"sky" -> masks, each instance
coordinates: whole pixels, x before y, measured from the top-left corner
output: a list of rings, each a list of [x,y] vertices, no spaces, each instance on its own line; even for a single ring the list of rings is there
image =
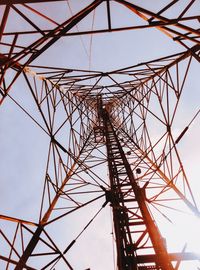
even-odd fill
[[[49,136],[41,129],[15,104],[11,98],[7,97],[1,107],[0,119],[1,123],[0,142],[1,161],[0,165],[1,179],[0,214],[37,222],[44,181],[49,144]],[[130,66],[150,60],[184,51],[186,49],[154,27],[149,29],[137,30],[92,35],[68,36],[60,39],[36,59],[32,64],[37,65],[59,67],[73,69],[93,70],[106,72]],[[113,234],[111,209],[107,206],[102,210],[89,227],[78,239],[76,248],[72,248],[69,252],[70,263],[78,270],[90,268],[95,270],[108,269],[116,270],[116,253],[112,242]],[[198,253],[200,240],[198,236],[199,226],[199,219],[191,213],[181,215],[177,213],[172,215],[174,223],[165,225],[165,221],[158,216],[158,223],[170,249],[179,252],[183,249],[184,244],[188,243],[187,249]],[[200,201],[199,191],[200,187],[198,166],[200,159],[200,147],[198,143],[200,132],[200,119],[198,115],[194,122],[190,125],[189,129],[177,147],[182,159],[183,164],[196,200],[199,207]],[[199,67],[197,61],[193,60],[188,75],[177,112],[173,133],[178,135],[188,124],[199,109],[200,92],[198,79]],[[49,226],[47,230],[57,242],[62,251],[78,234],[91,219],[105,201],[101,199],[100,201],[87,207],[76,214],[72,214],[62,222],[57,222]],[[24,12],[39,25],[41,29],[53,29],[57,23],[61,23],[91,2],[91,1],[63,1],[56,3],[28,4],[33,8],[51,18],[55,22],[51,22],[31,13],[25,6],[15,5],[18,9]],[[41,118],[23,76],[20,76],[10,91],[10,96],[15,100],[36,119],[42,124]],[[115,27],[144,24],[143,20],[121,5],[111,2],[112,22]],[[73,31],[84,31],[106,27],[105,8],[105,3],[80,23]],[[12,10],[5,30],[8,32],[25,30],[29,31],[33,28]],[[160,1],[149,6],[150,1],[129,1],[155,11],[164,6],[169,1]],[[26,35],[18,37],[18,45],[25,46],[36,40],[40,35]],[[1,227],[10,238],[14,233],[15,224],[2,220]],[[108,173],[105,164],[95,169],[95,173],[108,181]],[[197,269],[200,265],[198,261],[181,264],[179,270]],[[180,7],[185,6],[185,1],[180,1],[180,5],[164,14],[170,18],[176,17]],[[194,5],[187,15],[190,16],[198,14],[198,7],[199,1],[195,1]],[[14,72],[10,70],[7,74],[8,82],[13,76]],[[4,53],[9,49],[1,44],[0,52]],[[7,251],[3,241],[0,245],[1,250]],[[10,42],[11,37],[4,37],[3,42]],[[5,269],[5,263],[0,260],[0,268]],[[61,141],[65,141],[65,133],[60,134]],[[54,269],[58,270],[64,267],[62,263]],[[28,75],[32,84],[34,76]],[[0,9],[0,16],[4,10]],[[66,123],[66,137],[68,126]],[[27,59],[22,59],[23,64]],[[49,171],[53,174],[51,167]],[[62,112],[59,113],[62,119]],[[188,42],[189,46],[193,44]]]

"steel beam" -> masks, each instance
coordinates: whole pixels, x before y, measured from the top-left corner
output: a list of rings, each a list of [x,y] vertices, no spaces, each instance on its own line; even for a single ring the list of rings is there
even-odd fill
[[[183,261],[200,260],[200,254],[193,253],[189,252],[186,252],[182,253],[168,253],[170,260],[175,262],[178,261]],[[152,263],[156,261],[157,260],[157,256],[153,254],[150,254],[146,255],[141,255],[137,256],[137,259],[139,263]]]
[[[55,0],[1,0],[0,3],[0,5],[5,5],[20,4],[26,4],[24,3],[28,4],[35,3],[55,2]],[[63,2],[66,0],[56,0],[57,2],[60,1],[60,2],[63,1]]]

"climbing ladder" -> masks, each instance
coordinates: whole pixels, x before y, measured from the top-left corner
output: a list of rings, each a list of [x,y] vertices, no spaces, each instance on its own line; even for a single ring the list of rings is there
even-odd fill
[[[121,270],[140,270],[153,269],[157,270],[161,269],[170,270],[174,269],[169,258],[165,245],[164,239],[162,238],[156,225],[152,218],[146,203],[145,186],[141,188],[136,181],[130,165],[125,153],[121,142],[113,125],[108,112],[104,109],[102,112],[102,116],[104,124],[104,134],[106,143],[110,183],[110,190],[106,190],[106,199],[110,204],[113,210],[114,227],[117,247],[117,254],[118,268]],[[145,255],[146,254],[151,254],[151,256]]]

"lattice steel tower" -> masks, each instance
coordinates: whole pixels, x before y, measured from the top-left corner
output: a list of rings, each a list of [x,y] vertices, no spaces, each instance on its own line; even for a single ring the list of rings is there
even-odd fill
[[[26,169],[30,171],[34,178],[24,180],[16,165],[7,165],[6,171],[13,171],[12,181],[4,184],[8,191],[12,189],[12,201],[3,191],[2,196],[0,239],[0,269],[18,270],[49,269],[55,270],[68,269],[81,270],[85,269],[154,270],[184,270],[184,261],[196,260],[197,264],[189,269],[198,269],[199,255],[186,251],[186,246],[174,253],[168,246],[169,236],[162,236],[166,223],[172,223],[178,212],[189,211],[190,215],[199,217],[198,204],[195,199],[179,153],[179,147],[191,124],[198,118],[200,109],[193,104],[194,109],[180,127],[183,90],[192,86],[192,82],[199,80],[197,70],[200,58],[199,5],[198,0],[184,1],[158,1],[157,6],[149,1],[131,1],[117,0],[74,1],[1,0],[0,55],[0,87],[2,115],[5,116],[14,103],[29,120],[37,127],[40,133],[29,134],[29,126],[24,125],[25,130],[19,131],[35,142],[33,138],[38,136],[39,151],[36,158],[31,154],[37,146],[28,144],[28,151],[31,167]],[[93,34],[109,36],[128,30],[146,30],[154,29],[175,44],[176,51],[172,54],[123,68],[117,68],[110,71],[92,71],[79,68],[57,67],[59,56],[64,57],[68,47],[58,42],[64,38],[72,40],[72,45],[76,47],[75,37],[81,37],[80,41],[85,47],[83,37],[89,37],[89,47],[91,53]],[[107,237],[114,242],[114,264],[111,256],[110,245],[102,240]],[[39,162],[45,166],[45,174],[42,184],[38,166]],[[24,151],[26,140],[24,135],[24,144],[21,148],[17,143],[18,139],[14,139],[15,151]],[[45,148],[47,153],[47,161],[45,165],[42,158]],[[68,13],[57,15],[68,6]],[[56,65],[48,61],[55,56]],[[102,51],[100,56],[106,59],[106,52]],[[151,41],[144,36],[143,42],[147,43]],[[1,138],[2,144],[7,137],[3,134]],[[7,157],[2,146],[3,159]],[[16,202],[24,197],[22,204]],[[128,21],[128,16],[133,16],[133,20]],[[101,216],[103,221],[95,223]],[[6,199],[10,202],[4,207]],[[4,171],[1,179],[5,178]],[[91,55],[89,57],[91,67]]]

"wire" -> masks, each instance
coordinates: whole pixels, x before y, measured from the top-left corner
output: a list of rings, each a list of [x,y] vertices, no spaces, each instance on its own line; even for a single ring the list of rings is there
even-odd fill
[[[87,49],[83,40],[82,36],[80,34],[79,38],[80,36],[80,40],[82,45],[87,57],[88,57],[89,60],[90,58],[90,57],[88,53]],[[67,3],[69,10],[71,14],[72,17],[74,15],[71,7],[69,1],[67,1]],[[75,28],[76,26],[77,32],[80,32],[78,27],[76,24]]]
[[[196,118],[200,112],[200,108],[189,123],[188,128]]]
[[[91,69],[92,55],[92,50],[93,38],[93,34],[91,34],[90,39],[89,55],[89,72]],[[92,24],[92,30],[91,28],[92,32],[94,28],[95,14],[96,14],[95,11],[95,9],[93,13]]]
[[[92,218],[86,225],[82,230],[77,236],[67,247],[64,251],[63,254],[66,254],[70,248],[74,245],[77,240],[89,226],[94,220],[96,218],[103,208],[104,207],[101,207]]]
[[[115,246],[115,241],[116,243],[114,236],[114,230],[113,226],[112,211],[110,207],[110,216],[111,222],[112,226],[111,224],[112,231],[111,232],[112,238],[113,242],[112,240],[113,246],[112,244],[113,258],[113,269],[116,270],[117,270],[116,261]]]
[[[200,108],[189,123],[183,130],[178,137],[175,142],[175,144],[178,144],[179,142],[185,134],[189,128],[190,126],[194,121],[200,112]]]
[[[21,107],[23,106],[19,104],[11,95],[7,94],[7,95],[20,109],[29,117],[34,121],[32,122],[36,122],[34,123],[38,126],[49,136],[49,133],[43,128],[45,127],[43,127],[39,124],[40,123],[36,121],[25,108]]]

